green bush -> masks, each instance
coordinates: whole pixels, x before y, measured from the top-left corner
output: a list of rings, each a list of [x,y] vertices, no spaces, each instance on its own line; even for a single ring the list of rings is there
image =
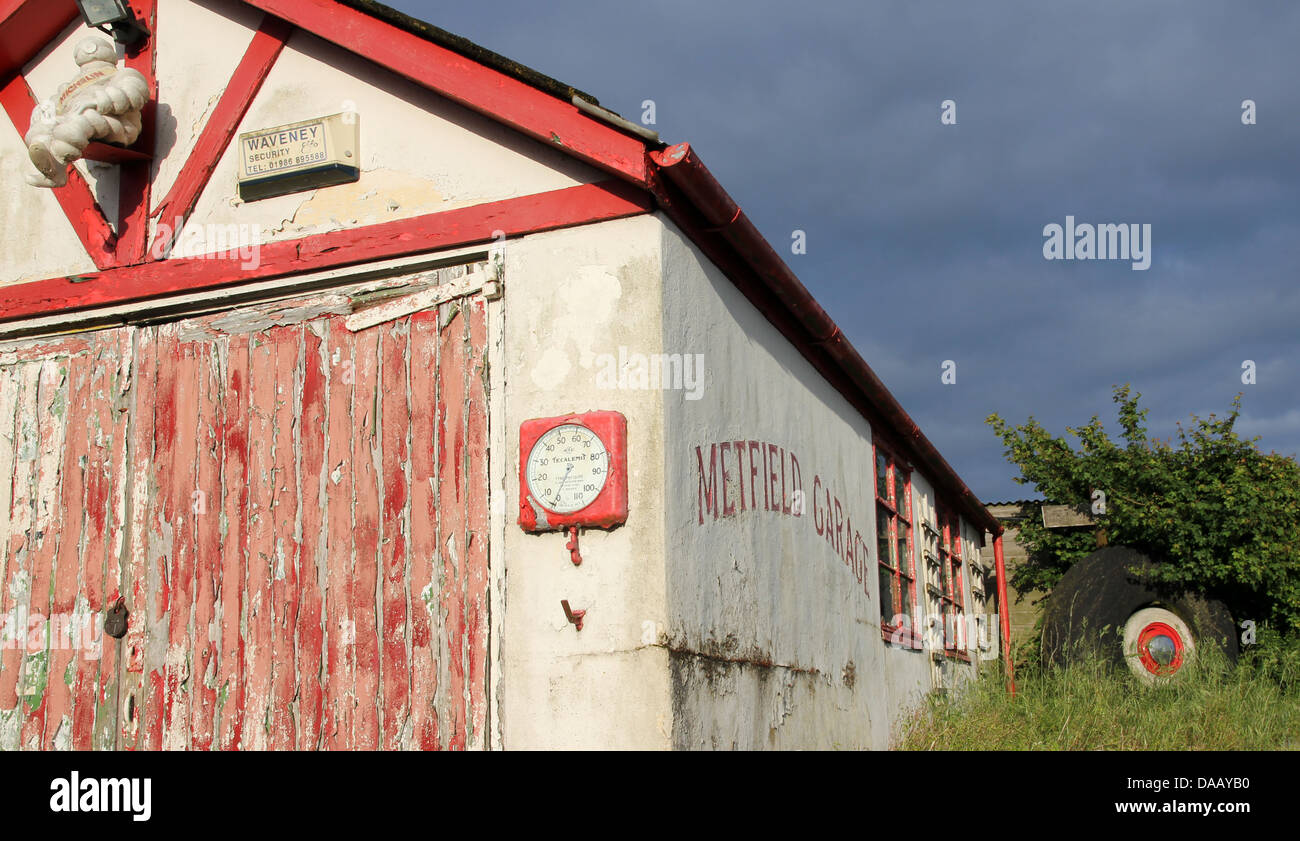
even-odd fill
[[[1111,544],[1130,546],[1161,561],[1152,583],[1193,590],[1223,601],[1237,620],[1252,620],[1291,633],[1300,632],[1300,467],[1293,458],[1258,451],[1256,439],[1242,440],[1233,429],[1240,412],[1240,394],[1227,417],[1193,418],[1187,430],[1179,423],[1176,440],[1149,439],[1144,423],[1147,412],[1127,385],[1114,389],[1123,441],[1112,442],[1096,415],[1085,426],[1066,429],[1078,442],[1077,450],[1065,438],[1052,436],[1032,417],[1022,426],[1012,427],[996,414],[987,419],[1007,448],[1006,457],[1020,469],[1019,484],[1029,484],[1050,501],[1090,510],[1095,490],[1105,493],[1105,513],[1095,518]],[[1018,591],[1050,591],[1070,565],[1096,549],[1092,529],[1045,529],[1037,516],[1027,516],[1021,522],[1020,539],[1029,554],[1010,580]]]
[[[1300,634],[1292,634],[1285,637],[1270,627],[1264,626],[1258,629],[1257,642],[1244,648],[1238,667],[1246,676],[1271,681],[1288,690],[1300,692]]]

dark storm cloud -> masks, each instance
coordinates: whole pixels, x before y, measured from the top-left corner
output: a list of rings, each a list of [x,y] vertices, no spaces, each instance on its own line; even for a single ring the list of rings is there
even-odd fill
[[[461,5],[395,0],[396,6],[599,96],[603,104],[635,119],[645,98],[655,100],[660,134],[669,142],[688,140],[777,248],[786,250],[793,228],[807,231],[808,254],[786,258],[977,495],[988,499],[1024,496],[983,418],[993,410],[1017,423],[1032,414],[1058,432],[1095,414],[1111,420],[1110,386],[1131,381],[1149,407],[1151,433],[1165,438],[1191,413],[1224,412],[1235,393],[1245,391],[1242,432],[1261,435],[1263,447],[1291,454],[1300,448],[1300,277],[1300,91],[1294,45],[1300,30],[1300,5],[1293,2],[814,3],[734,2],[551,3],[491,2]],[[1149,271],[1132,271],[1127,262],[1048,262],[1042,258],[1043,226],[1069,215],[1081,222],[1134,222],[1152,225],[1153,259]],[[956,100],[958,125],[939,125],[940,102]],[[1258,364],[1258,385],[1242,385],[1240,364],[1247,358]],[[940,363],[957,361],[958,384],[940,385]],[[1257,102],[1258,125],[1241,124],[1241,100]]]

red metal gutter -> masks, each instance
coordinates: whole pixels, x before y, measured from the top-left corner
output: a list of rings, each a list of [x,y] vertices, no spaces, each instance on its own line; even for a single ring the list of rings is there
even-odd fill
[[[1002,527],[927,438],[836,325],[685,142],[649,154],[661,174],[682,193],[702,218],[704,234],[714,233],[726,241],[791,315],[804,334],[804,341],[825,353],[884,419],[914,460],[927,467],[928,478],[957,499],[971,521],[998,537],[1002,532]],[[682,211],[661,188],[656,193],[664,210],[677,219]]]
[[[998,609],[1002,639],[1002,651],[1007,679],[1008,691],[1015,696],[1014,669],[1010,638],[1010,621],[1008,603],[1007,582],[1003,551],[1003,536],[999,533],[994,539],[993,545],[998,592]]]

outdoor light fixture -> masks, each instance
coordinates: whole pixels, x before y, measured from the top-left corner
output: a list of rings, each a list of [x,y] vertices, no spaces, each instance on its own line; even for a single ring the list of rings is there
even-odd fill
[[[101,30],[113,37],[116,42],[129,46],[136,43],[148,35],[148,31],[137,21],[126,0],[75,0],[85,23],[89,27]]]

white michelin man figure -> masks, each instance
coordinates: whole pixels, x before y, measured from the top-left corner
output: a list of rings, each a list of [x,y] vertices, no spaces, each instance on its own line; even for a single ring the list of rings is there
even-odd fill
[[[138,70],[117,67],[115,46],[106,39],[92,36],[79,42],[75,51],[75,59],[81,70],[76,79],[60,88],[54,100],[41,103],[33,112],[31,127],[25,137],[30,158],[40,175],[28,173],[26,180],[33,186],[54,188],[67,184],[67,165],[80,158],[86,146],[94,139],[128,146],[135,142],[141,131],[141,109],[150,96],[148,82]]]

